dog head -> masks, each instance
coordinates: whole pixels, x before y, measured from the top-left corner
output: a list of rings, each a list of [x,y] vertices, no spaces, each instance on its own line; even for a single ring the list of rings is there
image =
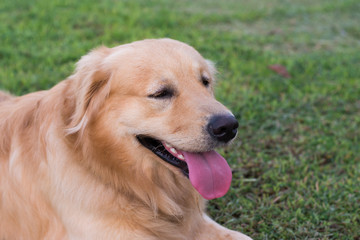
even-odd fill
[[[103,47],[95,50],[81,59],[77,65],[77,70],[72,77],[75,83],[76,99],[75,109],[68,129],[69,135],[77,134],[81,136],[85,133],[93,142],[97,142],[98,151],[113,159],[113,155],[131,155],[131,159],[144,158],[159,162],[166,167],[169,171],[189,177],[192,184],[204,198],[210,199],[224,195],[230,186],[231,178],[231,171],[225,160],[212,149],[229,143],[236,136],[238,124],[231,112],[214,98],[215,69],[213,64],[205,59],[193,48],[183,43],[168,39],[146,40],[111,48]],[[111,165],[123,164],[118,160],[113,160]]]

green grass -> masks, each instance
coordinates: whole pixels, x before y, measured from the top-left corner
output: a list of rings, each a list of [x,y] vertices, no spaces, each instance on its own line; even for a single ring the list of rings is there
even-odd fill
[[[217,62],[220,74],[216,93],[218,98],[233,110],[240,122],[239,136],[233,145],[221,151],[226,157],[235,171],[231,191],[223,198],[210,201],[209,211],[213,218],[227,227],[241,231],[257,239],[360,239],[360,2],[356,0],[253,0],[151,1],[146,0],[134,1],[89,0],[81,1],[60,0],[48,1],[2,0],[0,4],[0,88],[19,94],[49,88],[71,74],[78,59],[91,49],[102,44],[112,46],[146,38],[170,37],[186,42],[198,49],[204,56]],[[289,79],[283,78],[268,69],[270,64],[283,64],[293,76]]]

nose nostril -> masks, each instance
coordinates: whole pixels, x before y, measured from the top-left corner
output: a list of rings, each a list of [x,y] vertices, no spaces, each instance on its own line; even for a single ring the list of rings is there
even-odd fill
[[[226,127],[222,127],[218,128],[214,128],[213,131],[214,135],[222,135],[226,133],[227,131]]]

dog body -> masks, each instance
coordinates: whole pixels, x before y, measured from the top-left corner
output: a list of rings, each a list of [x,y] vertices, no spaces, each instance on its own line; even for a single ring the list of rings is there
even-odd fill
[[[214,155],[213,148],[224,145],[233,138],[236,127],[229,111],[213,98],[214,67],[189,45],[168,39],[140,41],[112,48],[101,47],[84,56],[78,63],[75,73],[49,90],[33,93],[18,98],[0,92],[0,240],[27,239],[185,239],[203,240],[218,239],[249,239],[245,235],[222,227],[204,214],[205,198],[211,199],[222,195],[228,190],[221,185],[228,184],[228,174],[207,173],[198,166],[196,161],[186,160],[188,166],[178,159],[172,164],[164,160],[173,160],[174,156],[193,160],[206,154],[222,166],[220,158]],[[223,179],[224,183],[212,190],[207,190],[206,176]],[[219,124],[223,127],[232,125],[231,130],[219,132]],[[179,155],[169,156],[172,148]],[[157,155],[165,152],[169,155],[162,158]],[[154,143],[161,145],[161,153],[158,147]]]

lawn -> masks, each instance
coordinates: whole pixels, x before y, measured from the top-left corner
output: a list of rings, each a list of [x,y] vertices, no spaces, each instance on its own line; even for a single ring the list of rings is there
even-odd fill
[[[209,202],[208,211],[215,220],[227,227],[238,230],[256,239],[360,239],[360,2],[356,0],[255,0],[251,1],[241,0],[157,1],[147,0],[125,1],[105,0],[101,1],[89,0],[79,1],[61,0],[1,0],[0,5],[0,87],[18,95],[49,88],[72,73],[76,61],[94,47],[101,45],[114,46],[140,39],[168,37],[183,41],[193,46],[206,57],[216,62],[219,72],[216,94],[218,99],[232,109],[240,123],[238,137],[230,147],[219,151],[228,159],[234,173],[232,188],[226,196]],[[268,67],[278,63],[287,69],[291,77],[283,77]]]

